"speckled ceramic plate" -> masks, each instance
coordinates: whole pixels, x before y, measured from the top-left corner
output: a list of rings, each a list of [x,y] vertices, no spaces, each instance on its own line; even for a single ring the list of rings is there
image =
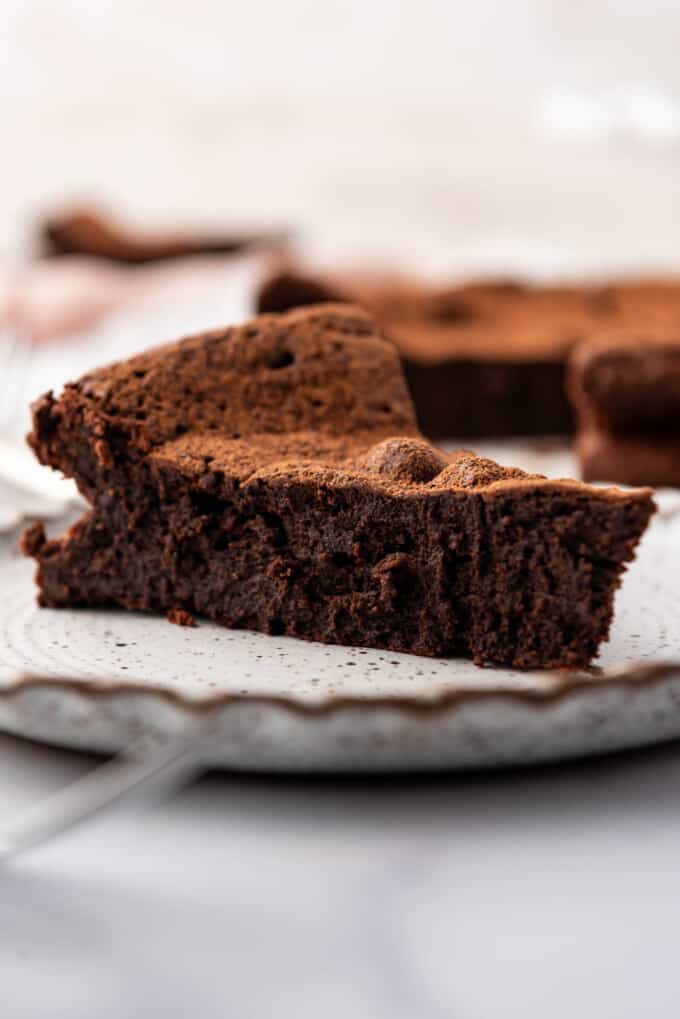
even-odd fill
[[[619,593],[613,634],[591,671],[526,673],[502,669],[479,669],[465,660],[436,660],[372,650],[327,646],[217,627],[205,622],[195,629],[178,628],[161,619],[119,612],[38,610],[35,605],[31,563],[21,559],[8,542],[0,558],[0,726],[7,731],[68,747],[107,751],[123,748],[142,734],[151,741],[163,741],[200,723],[210,730],[206,763],[230,768],[328,772],[488,767],[578,756],[653,743],[680,736],[680,494],[668,492]],[[573,467],[560,456],[525,447],[499,449],[489,449],[499,459],[555,474],[572,473]]]

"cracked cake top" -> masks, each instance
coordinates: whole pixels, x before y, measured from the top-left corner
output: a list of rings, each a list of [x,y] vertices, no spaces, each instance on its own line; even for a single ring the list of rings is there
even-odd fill
[[[65,451],[64,433],[90,435],[102,471],[126,457],[148,457],[153,463],[171,463],[204,488],[228,476],[240,483],[284,476],[339,485],[357,483],[404,494],[417,490],[506,490],[510,487],[566,487],[606,498],[631,498],[631,493],[595,489],[576,481],[553,481],[483,459],[465,450],[446,454],[420,436],[396,349],[383,339],[369,315],[353,306],[325,304],[278,314],[264,314],[246,324],[192,336],[90,373],[66,387],[57,400],[50,392],[34,405],[36,427],[29,440],[42,461],[73,474],[74,453]],[[642,489],[637,496],[648,499],[649,493]]]

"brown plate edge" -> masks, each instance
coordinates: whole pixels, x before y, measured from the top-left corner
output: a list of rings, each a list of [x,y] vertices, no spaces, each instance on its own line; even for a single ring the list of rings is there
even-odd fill
[[[420,716],[433,716],[474,702],[502,701],[534,707],[547,707],[584,692],[607,689],[624,691],[658,685],[673,679],[680,679],[680,661],[637,663],[612,669],[600,676],[572,671],[538,673],[551,681],[550,686],[520,689],[494,688],[472,688],[447,691],[429,700],[406,696],[361,697],[355,696],[337,696],[309,703],[288,696],[222,693],[199,698],[188,696],[160,685],[131,680],[81,680],[63,676],[48,677],[30,673],[19,673],[15,681],[0,687],[0,703],[17,698],[32,690],[62,690],[85,698],[110,700],[121,696],[152,697],[197,716],[202,716],[228,706],[239,705],[276,707],[305,717],[322,717],[346,710],[396,710]]]

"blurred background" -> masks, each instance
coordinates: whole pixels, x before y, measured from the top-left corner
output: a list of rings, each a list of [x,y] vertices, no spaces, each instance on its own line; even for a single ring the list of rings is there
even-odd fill
[[[0,7],[0,337],[0,370],[12,395],[0,413],[0,434],[26,432],[28,401],[93,367],[177,336],[248,318],[262,257],[189,259],[135,268],[84,258],[35,260],[44,219],[72,206],[99,208],[135,231],[290,231],[297,254],[321,265],[372,265],[446,278],[479,272],[552,277],[679,270],[676,224],[680,219],[680,7],[672,0],[424,0],[396,3],[380,0],[249,0],[157,0],[90,3],[86,0],[4,0]]]
[[[190,223],[286,224],[301,230],[306,242],[332,256],[388,258],[438,271],[509,265],[541,272],[677,265],[675,227],[680,211],[680,8],[674,0],[478,0],[423,0],[395,3],[384,0],[248,0],[145,1],[4,0],[0,8],[0,116],[2,136],[0,251],[15,252],[37,213],[72,200],[98,200],[144,225]]]

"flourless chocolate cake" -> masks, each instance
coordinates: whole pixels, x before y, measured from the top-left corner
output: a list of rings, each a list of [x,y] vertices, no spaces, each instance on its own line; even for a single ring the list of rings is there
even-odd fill
[[[204,615],[222,624],[326,642],[369,646],[425,655],[472,656],[477,663],[504,663],[519,667],[586,666],[609,633],[615,589],[654,508],[650,490],[597,489],[576,481],[551,481],[462,452],[445,454],[420,437],[397,354],[362,310],[326,305],[257,318],[248,324],[191,337],[90,374],[35,403],[31,444],[39,459],[73,477],[92,509],[61,538],[47,541],[39,524],[24,535],[24,550],[37,559],[40,603],[52,607],[109,605],[164,614],[182,624]]]
[[[671,280],[615,281],[607,285],[539,286],[508,280],[490,280],[439,288],[405,278],[373,278],[369,275],[313,275],[292,267],[274,271],[261,287],[255,301],[259,312],[272,312],[332,300],[350,300],[370,310],[398,349],[422,431],[431,437],[471,437],[560,434],[573,431],[573,415],[565,389],[566,363],[571,351],[595,332],[632,321],[675,318],[680,323],[680,282]]]
[[[135,265],[197,255],[235,254],[266,246],[280,246],[284,238],[284,234],[231,232],[211,233],[206,231],[162,232],[141,231],[121,224],[96,209],[83,207],[63,211],[47,218],[42,226],[42,242],[45,253],[50,256],[71,255],[84,255],[113,262]]]
[[[570,363],[569,388],[577,414],[578,424],[576,447],[584,478],[613,481],[628,484],[648,484],[656,486],[680,486],[680,322],[678,328],[651,327],[628,334],[620,332],[583,346],[574,353]]]

